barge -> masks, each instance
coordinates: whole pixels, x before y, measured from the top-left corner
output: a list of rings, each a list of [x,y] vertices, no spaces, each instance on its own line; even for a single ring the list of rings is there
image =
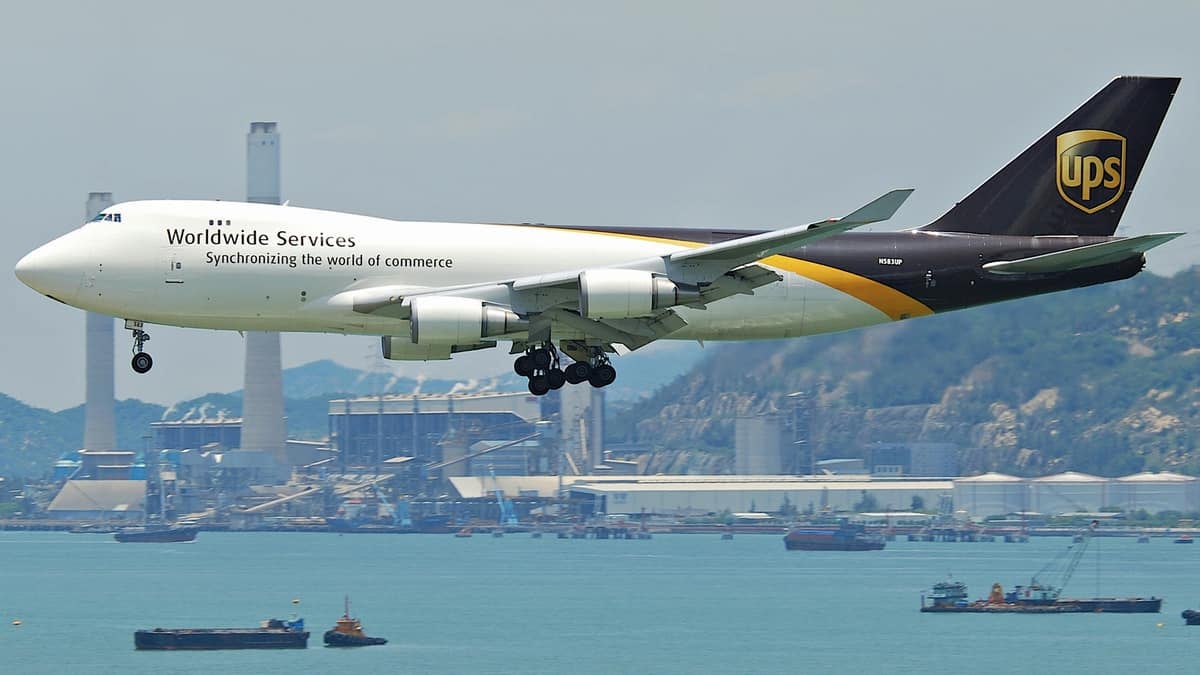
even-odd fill
[[[1063,554],[1064,559],[1060,577],[1056,585],[1040,581],[1038,577],[1054,566],[1053,562],[1032,578],[1028,586],[1019,585],[1007,593],[999,583],[993,584],[988,598],[972,601],[967,600],[967,589],[964,583],[952,580],[937,583],[928,591],[922,594],[920,612],[971,613],[1027,613],[1036,614],[1059,613],[1157,613],[1161,611],[1163,599],[1155,597],[1106,598],[1063,598],[1061,594],[1081,560],[1098,524],[1095,520]]]
[[[1153,597],[1113,598],[1060,598],[1056,589],[1044,586],[1016,586],[1013,591],[1004,592],[1000,584],[993,584],[991,593],[987,599],[968,601],[966,587],[962,582],[947,581],[935,584],[931,590],[922,596],[921,612],[942,613],[1016,613],[1039,614],[1076,613],[1157,613],[1161,611],[1162,599]]]
[[[304,629],[304,619],[297,618],[292,620],[267,619],[257,628],[185,628],[136,630],[134,636],[136,650],[213,650],[236,649],[306,649],[309,632]]]

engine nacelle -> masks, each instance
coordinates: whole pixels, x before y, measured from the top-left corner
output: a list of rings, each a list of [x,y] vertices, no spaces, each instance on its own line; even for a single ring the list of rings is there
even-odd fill
[[[496,342],[490,341],[467,345],[431,344],[416,345],[412,343],[409,336],[382,336],[381,341],[383,358],[390,360],[417,361],[447,360],[456,353],[492,348],[496,347]]]
[[[384,359],[392,360],[413,361],[447,360],[451,358],[451,345],[447,344],[437,345],[417,345],[412,343],[408,336],[384,336],[381,338],[382,354]]]
[[[510,310],[504,308],[485,304],[477,299],[446,296],[420,296],[410,300],[410,334],[412,343],[418,345],[470,345],[479,343],[485,338],[528,330],[528,322]]]
[[[699,289],[683,287],[668,279],[646,271],[602,268],[582,271],[579,276],[581,315],[593,319],[607,318],[612,319],[648,316],[670,307],[699,300]]]

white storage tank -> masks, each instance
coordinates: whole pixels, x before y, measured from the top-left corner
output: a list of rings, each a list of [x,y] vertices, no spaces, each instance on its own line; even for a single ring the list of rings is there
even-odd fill
[[[1152,514],[1164,511],[1192,512],[1200,509],[1200,480],[1194,477],[1171,472],[1143,472],[1115,479],[1110,487],[1110,506],[1118,507],[1127,512],[1144,510]]]
[[[1032,505],[1034,510],[1049,516],[1067,513],[1096,512],[1107,505],[1107,491],[1109,479],[1088,474],[1070,471],[1059,474],[1033,479],[1031,483]]]
[[[1025,479],[995,472],[990,472],[981,475],[954,479],[953,497],[955,509],[966,511],[969,516],[977,518],[1029,511],[1031,507],[1028,484]]]

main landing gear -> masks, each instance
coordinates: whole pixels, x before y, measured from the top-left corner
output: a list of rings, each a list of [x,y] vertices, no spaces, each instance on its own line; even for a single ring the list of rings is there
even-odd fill
[[[152,357],[144,351],[144,344],[150,340],[150,335],[141,328],[139,322],[137,327],[132,328],[134,344],[133,349],[134,354],[131,361],[132,370],[140,374],[144,374],[151,370],[153,363]]]
[[[550,391],[559,389],[566,384],[576,384],[587,382],[598,388],[611,384],[616,378],[616,371],[603,351],[598,348],[591,348],[588,359],[572,362],[564,368],[560,366],[560,355],[551,342],[529,349],[514,362],[514,370],[518,375],[529,378],[529,391],[536,396],[544,395]]]

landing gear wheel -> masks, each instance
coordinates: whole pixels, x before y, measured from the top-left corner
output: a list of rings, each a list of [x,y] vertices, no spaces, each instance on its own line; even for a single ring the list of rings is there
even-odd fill
[[[133,350],[134,354],[131,361],[132,368],[136,373],[143,374],[147,372],[152,368],[153,360],[149,354],[144,351],[144,346],[150,339],[150,335],[141,328],[141,322],[136,322],[131,326],[130,320],[126,320],[126,325],[132,332],[134,343]]]
[[[153,359],[148,353],[142,352],[138,352],[132,357],[131,364],[133,370],[141,375],[151,370],[153,363]]]
[[[534,370],[548,370],[551,366],[554,360],[554,356],[549,349],[543,347],[530,351],[529,356]]]
[[[517,358],[514,363],[514,370],[517,375],[524,377],[529,377],[534,371],[532,360],[529,355],[522,355]]]
[[[586,362],[582,361],[578,361],[567,366],[564,371],[566,382],[572,384],[578,384],[588,380],[592,370],[591,366]]]
[[[595,367],[592,371],[588,379],[589,382],[593,387],[600,388],[607,386],[616,380],[616,370],[609,364],[605,363]]]
[[[545,376],[550,389],[555,390],[560,389],[566,382],[566,377],[563,371],[557,368],[554,368],[547,371]]]
[[[546,394],[550,391],[550,387],[547,376],[544,374],[539,375],[534,375],[529,378],[528,388],[531,394],[538,396],[542,396]]]

